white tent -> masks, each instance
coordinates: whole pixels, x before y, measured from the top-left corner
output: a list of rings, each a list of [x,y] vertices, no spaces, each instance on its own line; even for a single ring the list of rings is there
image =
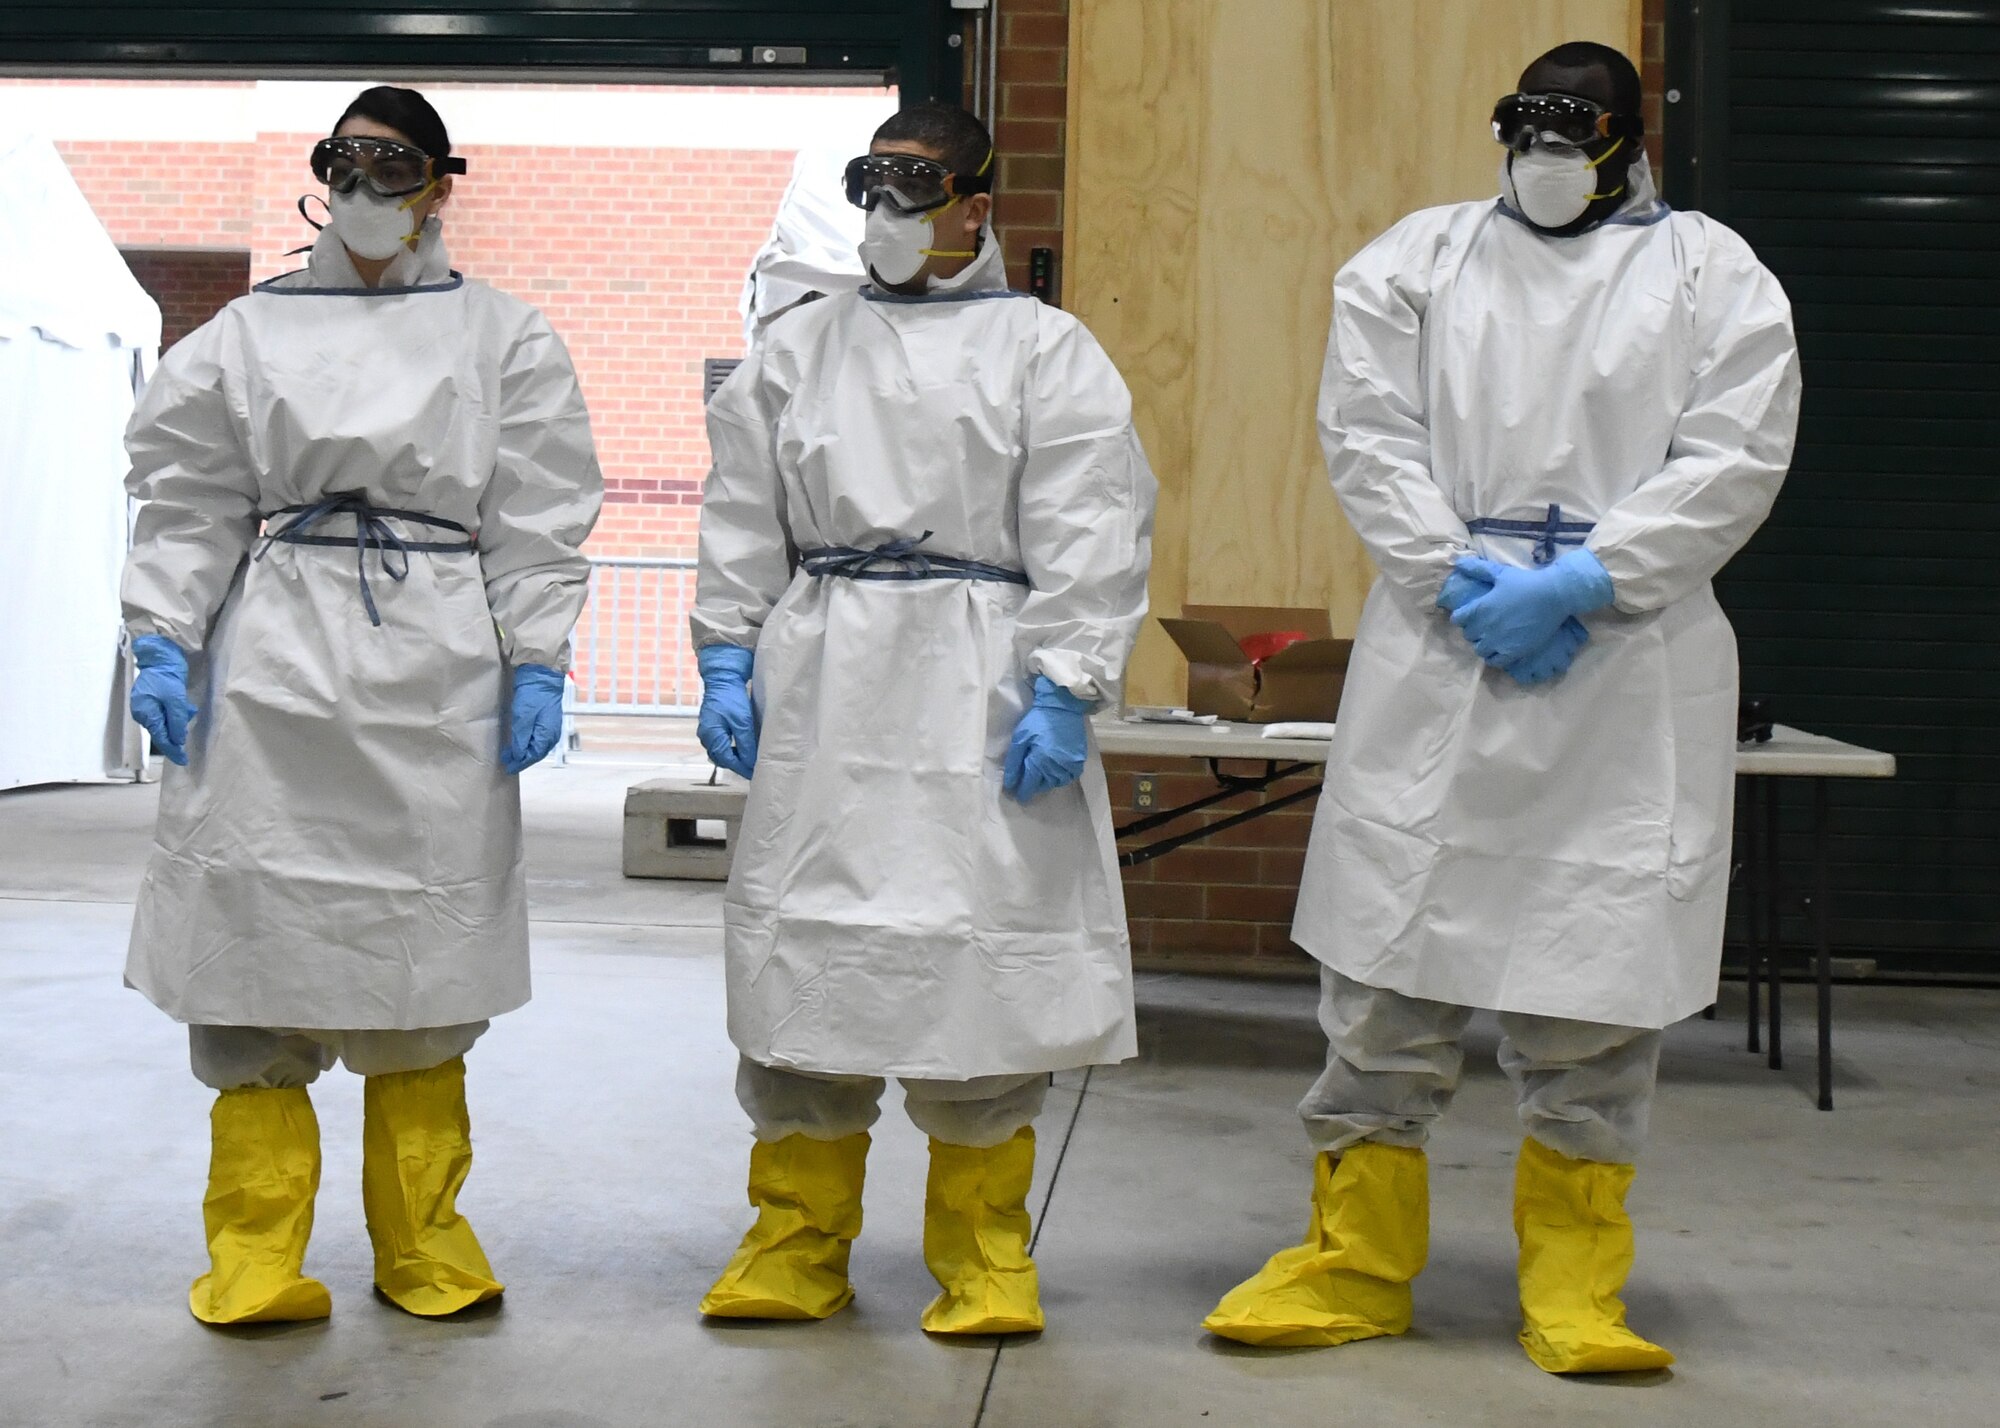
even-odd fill
[[[93,780],[131,771],[138,744],[127,736],[118,584],[128,536],[123,435],[138,388],[156,359],[161,333],[160,309],[139,285],[81,193],[52,142],[0,131],[0,606],[7,628],[0,640],[0,789],[38,783]]]

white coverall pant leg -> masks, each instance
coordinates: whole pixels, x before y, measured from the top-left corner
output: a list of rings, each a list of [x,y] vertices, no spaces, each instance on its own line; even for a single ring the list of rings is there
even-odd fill
[[[879,1100],[885,1088],[884,1078],[821,1074],[766,1066],[740,1057],[736,1086],[739,1102],[752,1121],[757,1139],[769,1142],[797,1133],[819,1140],[836,1140],[868,1130],[879,1117]],[[1035,1120],[1043,1105],[1050,1080],[1046,1073],[983,1076],[960,1081],[901,1078],[910,1120],[925,1134],[947,1144],[985,1149],[1005,1143]]]
[[[483,1021],[434,1028],[357,1030],[300,1029],[293,1030],[195,1024],[188,1026],[192,1072],[201,1083],[218,1091],[250,1087],[271,1089],[308,1086],[339,1059],[354,1073],[365,1077],[427,1070],[465,1054],[490,1025]]]
[[[1366,1139],[1401,1147],[1421,1147],[1457,1089],[1463,1062],[1461,1039],[1473,1009],[1368,986],[1323,966],[1320,1020],[1329,1042],[1326,1068],[1299,1106],[1315,1150],[1335,1153]],[[1658,1030],[1502,1012],[1499,1063],[1516,1091],[1519,1116],[1529,1136],[1571,1159],[1629,1165],[1645,1141],[1662,1035]]]

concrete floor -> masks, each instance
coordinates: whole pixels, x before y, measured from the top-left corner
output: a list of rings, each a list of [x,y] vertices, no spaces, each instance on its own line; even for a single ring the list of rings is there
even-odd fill
[[[310,1268],[333,1288],[335,1317],[318,1325],[211,1332],[186,1315],[185,1288],[199,1268],[207,1093],[186,1074],[183,1032],[118,983],[130,901],[146,848],[154,791],[133,786],[32,790],[0,795],[0,1425],[108,1428],[626,1428],[630,1425],[779,1428],[1137,1428],[1154,1425],[1853,1425],[1940,1428],[2000,1422],[2000,996],[1887,989],[1840,992],[1838,1111],[1812,1109],[1809,1054],[1778,1075],[1742,1051],[1740,1023],[1692,1021],[1671,1033],[1651,1153],[1632,1197],[1642,1254],[1628,1297],[1634,1323],[1682,1355],[1678,1369],[1637,1384],[1552,1380],[1516,1348],[1508,1196],[1516,1132],[1487,1027],[1474,1031],[1474,1071],[1433,1151],[1434,1245],[1411,1336],[1329,1351],[1249,1352],[1206,1337],[1197,1324],[1219,1294],[1302,1229],[1310,1160],[1290,1110],[1321,1057],[1310,987],[1151,977],[1141,983],[1142,1057],[1065,1082],[1043,1122],[1038,1250],[1051,1329],[1007,1346],[931,1342],[915,1326],[932,1289],[919,1257],[923,1144],[892,1104],[878,1129],[854,1308],[822,1326],[707,1326],[692,1307],[748,1222],[742,1191],[748,1136],[731,1096],[714,888],[622,881],[617,872],[618,803],[639,769],[586,761],[528,775],[537,999],[497,1025],[471,1059],[479,1161],[462,1201],[510,1290],[502,1304],[457,1323],[418,1322],[373,1300],[358,1201],[359,1082],[336,1071],[316,1089],[327,1161]]]

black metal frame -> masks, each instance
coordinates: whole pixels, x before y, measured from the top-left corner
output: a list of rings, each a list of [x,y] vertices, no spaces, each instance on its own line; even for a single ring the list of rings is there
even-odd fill
[[[1231,775],[1222,771],[1220,758],[1206,760],[1219,787],[1218,792],[1135,820],[1115,830],[1119,840],[1147,833],[1241,795],[1261,793],[1282,780],[1309,773],[1324,766],[1313,762],[1295,762],[1281,765],[1278,759],[1267,760],[1264,774],[1256,776]],[[1140,866],[1179,849],[1319,795],[1323,781],[1316,780],[1305,788],[1294,790],[1225,819],[1121,853],[1118,860],[1121,868]]]
[[[1732,0],[1668,0],[1663,135],[1665,158],[1661,195],[1676,208],[1698,210],[1727,221],[1728,101],[1729,64],[1728,37]]]
[[[1779,787],[1789,775],[1740,775],[1737,825],[1744,830],[1744,885],[1747,928],[1746,949],[1747,1050],[1760,1052],[1760,1023],[1767,1029],[1768,1063],[1772,1070],[1783,1068],[1782,979],[1784,955],[1780,932],[1785,898],[1779,826]],[[1800,899],[1811,919],[1817,1007],[1818,1109],[1832,1111],[1832,963],[1829,926],[1829,802],[1827,777],[1812,777],[1812,889]],[[1769,1014],[1760,1017],[1760,997]]]

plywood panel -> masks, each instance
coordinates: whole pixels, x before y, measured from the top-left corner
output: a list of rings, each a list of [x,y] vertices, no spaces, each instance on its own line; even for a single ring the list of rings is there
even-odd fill
[[[1372,572],[1327,489],[1312,418],[1334,273],[1341,262],[1401,216],[1420,207],[1493,194],[1498,155],[1485,128],[1492,104],[1533,56],[1564,39],[1595,39],[1637,50],[1639,0],[1096,0],[1072,0],[1070,138],[1066,293],[1129,378],[1141,431],[1163,485],[1153,584],[1155,611],[1171,613],[1187,602],[1326,604],[1340,629],[1351,629]],[[1178,658],[1153,630],[1135,663],[1132,699],[1173,702],[1184,688]]]
[[[1162,488],[1154,549],[1153,585],[1155,611],[1177,612],[1186,587],[1195,351],[1193,253],[1200,149],[1197,121],[1205,106],[1203,75],[1187,62],[1201,51],[1209,25],[1205,7],[1144,0],[1096,0],[1072,9],[1071,56],[1089,56],[1090,83],[1070,86],[1065,214],[1085,204],[1093,218],[1065,229],[1065,282],[1079,281],[1090,295],[1084,320],[1117,362],[1133,393],[1136,423]],[[1129,697],[1135,702],[1184,686],[1184,669],[1166,636],[1150,620],[1135,659]]]

